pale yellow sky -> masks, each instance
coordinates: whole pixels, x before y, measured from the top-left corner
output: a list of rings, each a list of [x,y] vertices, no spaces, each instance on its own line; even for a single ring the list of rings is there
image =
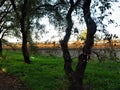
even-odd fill
[[[58,30],[55,30],[54,26],[50,24],[48,19],[47,16],[45,17],[40,20],[40,24],[45,24],[46,26],[46,28],[45,28],[49,33],[44,34],[42,38],[41,36],[40,42],[47,41],[58,41],[64,37],[65,33],[59,33]],[[117,34],[119,37],[120,38],[120,8],[117,7],[120,6],[120,2],[120,0],[118,0],[119,2],[117,3],[113,3],[113,6],[112,6],[114,13],[108,18],[114,19],[117,24],[118,22],[119,26],[118,24],[119,27],[115,27],[115,25],[113,24],[108,25],[107,30],[108,30],[110,34]],[[85,25],[81,25],[79,24],[79,20],[76,16],[76,18],[74,18],[75,23],[76,22],[75,26],[79,28],[78,29],[82,30],[83,29],[85,28]],[[11,42],[17,42],[17,39],[14,37],[12,37],[7,39]],[[75,35],[71,35],[70,41],[76,40],[77,39],[73,36]],[[106,21],[105,22],[106,24]]]

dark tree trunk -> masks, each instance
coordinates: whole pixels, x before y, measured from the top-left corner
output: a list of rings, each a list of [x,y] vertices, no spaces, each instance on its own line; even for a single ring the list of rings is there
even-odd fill
[[[68,26],[67,26],[66,30],[66,34],[63,40],[61,41],[60,42],[63,53],[64,63],[64,69],[67,76],[68,74],[69,80],[71,77],[71,75],[73,71],[72,68],[72,61],[68,48],[68,41],[70,37],[71,33],[71,32],[73,25],[71,17],[72,11],[74,10],[72,6],[71,7],[68,12],[66,18]]]
[[[30,64],[30,60],[29,55],[27,44],[27,36],[28,38],[27,34],[27,30],[25,28],[24,20],[21,20],[21,26],[22,40],[22,51],[25,63],[26,63]]]
[[[83,82],[84,72],[88,61],[90,57],[91,51],[91,49],[94,43],[94,35],[96,31],[96,25],[94,21],[92,19],[90,15],[90,6],[91,0],[87,0],[86,2],[85,0],[83,7],[84,17],[87,27],[87,34],[85,44],[83,48],[83,53],[79,55],[78,60],[78,64],[76,68],[75,77],[76,77],[76,81],[78,84],[78,88],[80,86],[81,89],[76,89],[79,90],[83,89],[83,84],[82,86]]]
[[[2,34],[0,40],[0,57],[4,56],[3,55],[3,49],[2,44],[2,40],[4,36],[5,32],[3,32],[3,34],[1,29],[0,28],[0,33],[2,33]]]
[[[2,45],[2,39],[0,39],[0,57],[2,57],[2,50],[3,52]]]
[[[24,58],[25,63],[26,63],[30,64],[29,53],[28,54],[27,41],[27,36],[25,32],[21,34],[23,35],[22,39],[23,37],[22,41],[23,39],[22,46],[22,51]]]
[[[15,11],[17,19],[19,20],[20,24],[21,31],[22,35],[22,51],[25,63],[28,63],[29,65],[30,61],[29,54],[27,46],[27,41],[28,43],[27,39],[28,41],[28,33],[27,24],[28,26],[27,21],[27,9],[28,1],[30,0],[23,0],[23,4],[21,6],[21,14],[19,14],[19,12],[17,10],[16,3],[15,5],[15,0],[10,0],[13,7]]]
[[[28,36],[27,23],[27,6],[28,0],[24,0],[24,3],[21,9],[22,14],[21,15],[20,22],[21,26],[22,40],[22,50],[24,58],[25,63],[28,63],[29,65],[30,61],[29,54],[27,46],[27,42],[28,38],[27,40]]]
[[[86,66],[89,59],[90,58],[91,50],[92,47],[94,42],[94,35],[96,31],[96,25],[94,21],[92,19],[90,15],[90,6],[91,0],[87,0],[86,3],[85,1],[83,7],[84,17],[87,27],[87,34],[85,44],[83,48],[82,52],[78,57],[78,63],[76,67],[76,69],[77,70],[73,71],[72,66],[72,61],[68,48],[68,44],[67,46],[68,42],[69,38],[70,38],[71,32],[73,25],[71,17],[72,12],[74,9],[74,5],[76,4],[71,4],[71,6],[67,14],[66,18],[68,26],[67,26],[66,30],[66,34],[64,38],[60,43],[61,43],[61,47],[63,52],[64,64],[64,66],[65,72],[69,79],[71,83],[68,89],[69,90],[84,90],[83,83],[83,79]],[[90,89],[85,89],[88,90]]]
[[[29,55],[27,44],[27,36],[28,38],[27,33],[27,29],[26,31],[25,26],[24,22],[25,24],[24,20],[21,19],[21,26],[22,40],[22,51],[25,63],[26,63],[30,64],[30,60]]]

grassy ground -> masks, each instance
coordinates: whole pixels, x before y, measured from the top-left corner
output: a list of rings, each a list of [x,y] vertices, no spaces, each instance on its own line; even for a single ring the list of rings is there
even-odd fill
[[[68,83],[66,77],[64,73],[63,66],[63,59],[60,57],[55,57],[35,56],[31,56],[31,58],[32,64],[28,65],[23,62],[23,58],[21,53],[19,52],[5,51],[5,56],[7,53],[7,56],[0,60],[0,69],[1,67],[3,71],[11,74],[18,77],[32,90],[66,90]],[[96,61],[90,61],[87,66],[84,79],[84,84],[86,85],[90,85],[93,89],[94,90],[120,90],[120,63],[111,62],[105,61],[107,62],[100,63]],[[75,60],[74,64],[76,64],[77,61]]]

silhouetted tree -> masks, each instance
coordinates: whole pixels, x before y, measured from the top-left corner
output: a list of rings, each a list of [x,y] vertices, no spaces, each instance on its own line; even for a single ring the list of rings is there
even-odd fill
[[[22,50],[24,58],[25,63],[30,63],[29,53],[28,50],[27,46],[28,38],[29,27],[30,19],[30,10],[32,6],[31,7],[31,2],[33,1],[25,0],[24,0],[20,2],[18,2],[18,5],[16,3],[14,0],[10,0],[14,10],[16,14],[17,19],[20,25],[20,31],[22,35]],[[17,7],[19,6],[20,4],[20,7]]]
[[[2,52],[3,48],[2,47],[2,42],[3,38],[7,32],[7,34],[11,31],[7,29],[10,29],[12,27],[7,23],[13,20],[11,19],[10,14],[12,9],[11,8],[10,2],[7,2],[5,3],[6,0],[2,0],[4,1],[1,1],[0,14],[1,15],[0,20],[0,35],[1,33],[0,42],[0,56],[2,56]]]
[[[84,2],[83,7],[84,18],[87,26],[87,34],[85,44],[83,48],[82,52],[78,57],[78,63],[76,67],[76,69],[77,70],[73,71],[72,66],[72,61],[68,48],[68,41],[70,37],[73,26],[72,17],[71,18],[72,13],[75,8],[80,2],[82,0],[77,0],[74,4],[74,1],[72,0],[70,0],[70,7],[66,16],[67,23],[66,34],[64,37],[64,39],[60,41],[62,50],[63,51],[64,63],[64,67],[66,75],[68,76],[70,81],[71,81],[71,86],[70,84],[69,90],[83,90],[83,82],[84,72],[88,61],[91,53],[91,49],[93,45],[94,41],[94,35],[96,31],[96,25],[94,21],[92,19],[90,15],[90,6],[91,0],[88,0]]]
[[[83,8],[83,14],[85,15],[83,15],[87,28],[87,33],[84,48],[83,46],[82,52],[78,57],[78,63],[76,68],[75,71],[72,69],[72,61],[68,48],[68,41],[70,37],[73,26],[72,17],[71,18],[72,13],[75,8],[73,7],[77,4],[76,3],[82,1],[80,0],[81,1],[78,0],[75,2],[72,0],[70,0],[70,6],[68,10],[68,12],[66,16],[67,24],[66,33],[63,40],[60,41],[62,50],[63,51],[64,63],[64,67],[66,75],[68,76],[70,81],[71,81],[71,87],[70,85],[69,90],[81,90],[85,89],[83,87],[83,82],[84,72],[88,61],[90,57],[92,47],[94,43],[94,35],[97,29],[97,26],[93,19],[92,20],[91,15],[90,8],[91,0],[84,0],[83,3],[82,10]],[[101,9],[101,13],[104,13],[105,10],[110,8],[111,7],[109,1],[102,1],[100,2],[104,5],[103,6],[99,8],[103,8]],[[101,22],[103,20],[102,18]],[[104,29],[103,32],[105,31]]]
[[[29,41],[29,45],[30,44],[32,43],[32,39],[31,35],[32,37],[31,33],[34,26],[31,25],[34,25],[36,24],[35,28],[39,28],[40,29],[44,28],[43,26],[41,27],[39,23],[39,18],[45,16],[43,15],[47,13],[48,12],[44,12],[44,9],[50,6],[49,4],[45,4],[50,1],[39,0],[41,1],[37,0],[22,0],[20,1],[10,0],[13,7],[15,13],[16,21],[18,24],[19,26],[20,24],[20,31],[22,35],[22,50],[24,58],[25,63],[30,63],[29,53],[28,50],[27,45]],[[35,23],[33,20],[35,20],[36,19]],[[41,9],[42,7],[42,11]]]

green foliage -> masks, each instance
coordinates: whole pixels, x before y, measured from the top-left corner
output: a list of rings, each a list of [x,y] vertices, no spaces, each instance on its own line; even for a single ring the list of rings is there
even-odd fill
[[[77,40],[86,40],[87,30],[86,28],[85,30],[80,33],[81,34],[77,36]],[[100,38],[98,34],[97,33],[94,35],[94,39],[97,41],[101,39]]]
[[[85,30],[81,32],[81,33],[77,38],[77,40],[85,40],[86,39],[87,31],[88,30]]]
[[[19,52],[7,51],[7,57],[5,60],[0,60],[0,67],[8,73],[14,75],[18,77],[32,90],[67,90],[66,87],[67,89],[68,82],[65,76],[63,68],[63,59],[60,57],[51,57],[39,56],[35,55],[31,56],[31,60],[32,62],[30,65],[26,64],[21,60],[23,60],[22,53]],[[89,86],[93,88],[93,90],[119,90],[120,88],[120,67],[120,63],[116,63],[105,61],[107,62],[100,63],[97,61],[90,61],[86,69],[84,80],[84,84],[87,85],[91,85]],[[73,65],[77,64],[77,60],[75,58]],[[4,51],[4,55],[6,52],[6,51]]]

